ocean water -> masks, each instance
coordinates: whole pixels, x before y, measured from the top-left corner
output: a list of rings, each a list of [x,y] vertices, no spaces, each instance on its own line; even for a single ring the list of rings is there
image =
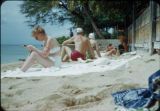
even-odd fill
[[[30,54],[28,50],[24,47],[22,46],[24,45],[1,45],[1,64],[9,63],[14,62],[15,62],[19,61],[19,59],[24,59]],[[34,45],[38,48],[40,49],[43,48],[39,45]]]

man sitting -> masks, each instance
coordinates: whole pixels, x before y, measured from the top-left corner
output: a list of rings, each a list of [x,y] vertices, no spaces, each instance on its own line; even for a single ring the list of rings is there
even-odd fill
[[[95,57],[94,52],[91,46],[89,39],[85,37],[83,33],[83,29],[81,28],[77,28],[76,31],[77,35],[76,35],[71,38],[67,40],[62,43],[62,50],[61,55],[63,63],[64,62],[68,60],[71,61],[71,60],[73,61],[77,61],[78,58],[80,58],[84,60],[86,59],[86,52],[89,51],[91,55],[91,58],[94,59]],[[75,46],[75,50],[72,51],[69,47],[65,46],[66,45],[70,43],[71,43],[74,42]]]

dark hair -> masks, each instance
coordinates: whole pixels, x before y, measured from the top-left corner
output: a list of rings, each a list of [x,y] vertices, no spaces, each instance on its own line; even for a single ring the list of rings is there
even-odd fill
[[[110,46],[112,46],[112,44],[107,45]]]

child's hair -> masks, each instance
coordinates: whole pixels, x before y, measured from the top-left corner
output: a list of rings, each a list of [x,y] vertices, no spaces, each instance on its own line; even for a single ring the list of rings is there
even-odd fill
[[[33,38],[37,33],[40,33],[45,35],[46,34],[44,29],[40,26],[37,26],[33,29],[32,34]]]
[[[112,46],[112,44],[107,45],[110,46]]]

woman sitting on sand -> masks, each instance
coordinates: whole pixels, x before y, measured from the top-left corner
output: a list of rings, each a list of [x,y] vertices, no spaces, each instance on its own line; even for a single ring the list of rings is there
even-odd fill
[[[38,26],[32,31],[32,35],[36,40],[44,42],[44,46],[43,50],[40,50],[35,47],[32,45],[27,45],[26,47],[30,52],[31,54],[30,55],[26,60],[21,68],[21,71],[25,72],[27,70],[35,63],[35,61],[47,68],[48,67],[50,67],[54,65],[60,66],[61,61],[60,54],[60,49],[59,44],[55,38],[52,38],[48,36],[45,32],[45,31],[42,27]]]

